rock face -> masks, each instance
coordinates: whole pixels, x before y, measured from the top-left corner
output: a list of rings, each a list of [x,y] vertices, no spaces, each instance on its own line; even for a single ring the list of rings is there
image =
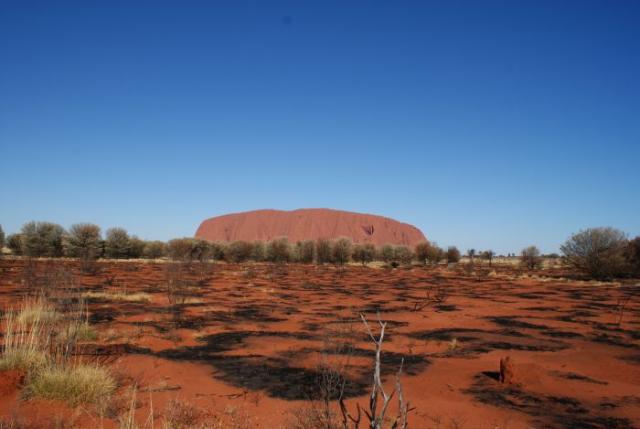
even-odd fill
[[[346,236],[356,243],[371,243],[377,246],[388,244],[413,246],[418,243],[426,240],[424,234],[414,226],[381,216],[327,209],[299,209],[291,211],[269,210],[259,210],[225,215],[211,218],[203,221],[196,232],[196,237],[213,241],[266,241],[281,237],[287,237],[290,242],[323,238],[331,239]]]

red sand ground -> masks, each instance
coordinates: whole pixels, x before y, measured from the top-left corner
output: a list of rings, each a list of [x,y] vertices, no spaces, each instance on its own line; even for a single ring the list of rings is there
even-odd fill
[[[413,246],[426,240],[424,234],[414,226],[381,216],[326,209],[301,209],[291,211],[269,210],[260,210],[224,215],[208,219],[202,222],[196,233],[196,237],[214,241],[266,241],[285,236],[291,241],[314,240],[321,238],[332,238],[347,237],[357,243],[372,243],[378,246],[388,244]]]
[[[385,384],[391,390],[398,365],[404,360],[403,384],[405,395],[415,409],[410,416],[411,428],[502,428],[639,428],[640,424],[640,308],[637,281],[621,285],[567,280],[554,271],[544,271],[548,277],[523,277],[510,268],[482,269],[469,276],[457,269],[379,269],[350,266],[343,270],[332,267],[215,264],[211,272],[192,275],[203,279],[176,315],[170,312],[164,284],[166,264],[132,262],[102,263],[98,275],[80,275],[74,263],[41,262],[40,272],[64,265],[72,268],[82,289],[151,293],[150,303],[90,301],[91,320],[100,331],[99,344],[117,344],[112,355],[99,358],[116,373],[124,386],[115,402],[126,403],[126,386],[139,385],[137,414],[142,424],[148,416],[151,400],[158,419],[170,399],[177,398],[220,414],[239,412],[251,416],[251,427],[280,428],[316,394],[317,367],[324,355],[336,362],[349,361],[348,406],[367,405],[374,345],[367,339],[357,314],[363,313],[373,322],[377,311],[388,324],[383,351],[383,373]],[[20,399],[19,374],[0,374],[0,416],[11,416],[50,428],[55,419],[83,427],[115,427],[115,415],[123,409],[113,405],[110,418],[99,419],[89,406],[75,411],[57,402]],[[23,260],[0,260],[0,309],[18,305],[23,291]],[[517,385],[504,386],[498,381],[499,359],[508,355],[514,360]],[[444,299],[415,312],[429,290]],[[350,340],[353,348],[346,354],[335,347],[340,338]],[[620,323],[620,302],[625,293],[631,294]]]

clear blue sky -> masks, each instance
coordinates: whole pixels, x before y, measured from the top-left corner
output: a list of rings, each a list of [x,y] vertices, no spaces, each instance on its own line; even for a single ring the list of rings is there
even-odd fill
[[[0,221],[6,232],[16,232],[26,220],[50,220],[64,226],[88,220],[105,227],[122,226],[144,238],[162,239],[193,234],[201,219],[225,213],[261,208],[327,207],[381,214],[419,226],[430,239],[445,245],[510,252],[535,243],[544,251],[555,251],[571,232],[590,226],[609,225],[640,235],[640,1],[576,1],[432,2],[422,1],[239,1],[219,2],[47,1],[7,0],[0,2]]]

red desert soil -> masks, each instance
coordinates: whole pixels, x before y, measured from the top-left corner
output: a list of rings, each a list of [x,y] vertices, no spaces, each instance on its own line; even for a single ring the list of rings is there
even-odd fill
[[[331,239],[345,236],[357,243],[371,243],[377,245],[391,244],[413,246],[426,240],[424,234],[414,226],[381,216],[328,209],[299,209],[291,211],[269,210],[259,210],[213,217],[202,222],[196,233],[196,237],[214,241],[265,241],[285,236],[292,242],[325,238]]]
[[[105,350],[98,359],[116,373],[123,386],[115,401],[126,404],[125,387],[137,384],[139,423],[145,422],[152,402],[159,420],[169,400],[177,398],[222,415],[235,412],[250,415],[252,428],[283,428],[296,409],[311,404],[307,399],[317,397],[318,367],[324,358],[348,364],[346,394],[348,407],[367,406],[374,346],[367,338],[358,314],[363,313],[373,324],[377,313],[388,323],[381,368],[385,384],[391,390],[399,364],[404,360],[403,393],[415,409],[410,415],[410,428],[526,429],[531,428],[640,428],[640,304],[637,281],[618,284],[566,280],[559,271],[544,270],[545,277],[523,275],[511,268],[483,268],[470,275],[455,268],[384,269],[350,266],[342,270],[332,266],[244,264],[212,264],[208,270],[193,269],[193,285],[184,304],[170,306],[164,284],[168,263],[102,262],[96,275],[81,275],[75,262],[39,261],[39,274],[64,267],[77,275],[77,286],[84,290],[150,294],[151,302],[118,302],[97,298],[89,302],[90,319],[99,332],[98,344]],[[44,428],[55,418],[74,420],[77,427],[116,427],[118,406],[101,419],[88,406],[72,410],[62,404],[22,398],[13,374],[1,374],[0,417],[14,416]],[[17,259],[0,260],[0,308],[17,307],[24,292],[25,262]],[[500,384],[500,359],[510,355],[515,384]],[[632,295],[622,315],[619,310],[624,294]],[[427,294],[440,300],[424,307]]]

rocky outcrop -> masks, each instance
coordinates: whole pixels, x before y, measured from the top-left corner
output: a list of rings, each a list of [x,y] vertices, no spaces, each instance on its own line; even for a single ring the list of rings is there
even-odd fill
[[[211,218],[203,221],[196,232],[196,237],[213,241],[266,241],[285,236],[292,242],[325,238],[331,239],[346,236],[356,243],[371,243],[377,246],[388,244],[413,246],[418,243],[426,240],[424,234],[414,226],[381,216],[328,209],[301,209],[290,211],[273,210],[267,209],[225,215]]]

